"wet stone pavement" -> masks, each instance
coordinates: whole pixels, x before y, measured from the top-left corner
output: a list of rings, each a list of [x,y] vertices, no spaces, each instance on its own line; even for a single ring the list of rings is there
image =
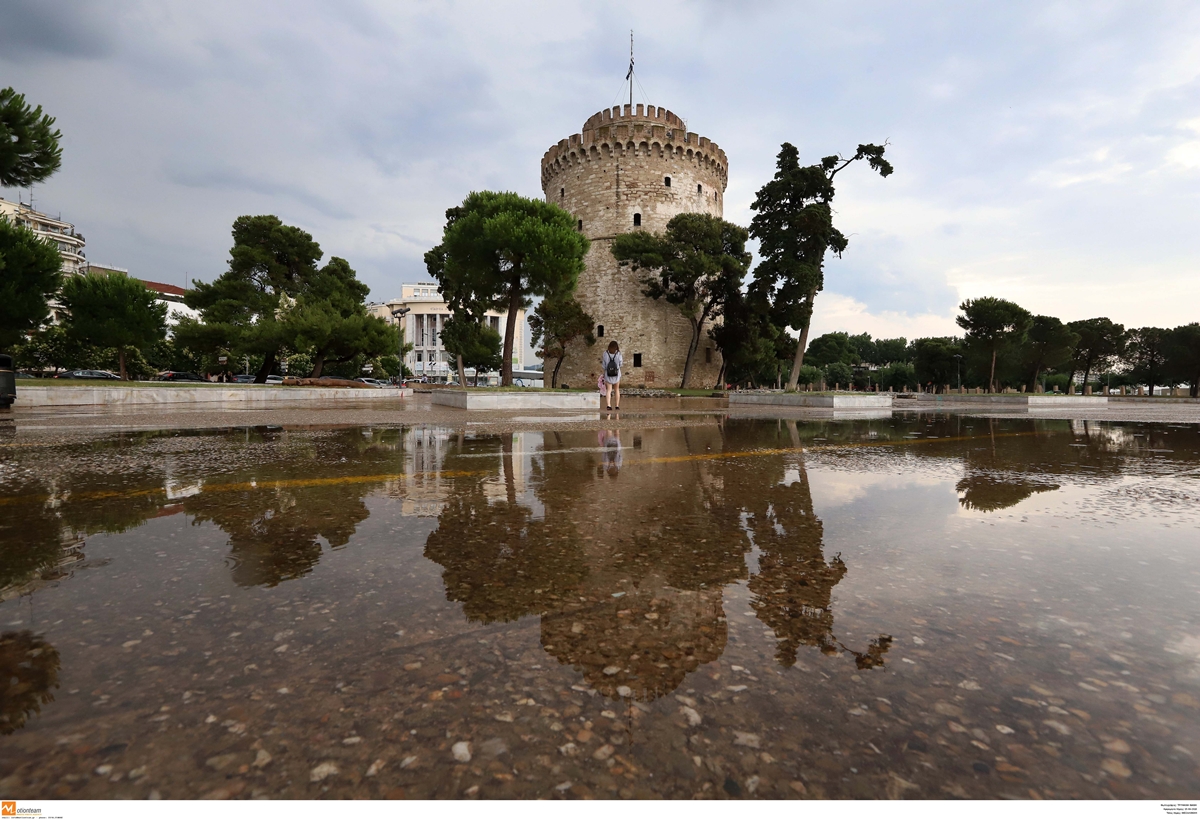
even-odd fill
[[[18,798],[506,798],[1198,798],[1200,745],[1200,427],[898,414],[892,419],[820,422],[702,417],[685,426],[479,434],[436,425],[120,432],[81,442],[0,443],[0,791]]]

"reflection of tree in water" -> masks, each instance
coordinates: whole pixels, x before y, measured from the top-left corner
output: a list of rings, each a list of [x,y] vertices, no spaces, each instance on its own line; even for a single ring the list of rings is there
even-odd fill
[[[44,500],[48,493],[41,484],[27,484],[22,486],[7,499],[11,502],[0,508],[0,592],[28,582],[54,570],[59,563],[68,558],[73,544],[64,541],[64,535],[60,519]]]
[[[40,713],[42,705],[52,702],[54,698],[51,689],[58,687],[59,655],[57,650],[43,639],[29,631],[0,633],[0,735],[10,734],[23,727],[29,717]]]
[[[1057,490],[1058,484],[1048,484],[1002,478],[988,474],[973,474],[963,478],[957,483],[956,488],[961,495],[959,502],[966,509],[988,512],[996,511],[1013,506],[1035,494]]]
[[[744,514],[744,524],[759,550],[759,571],[749,579],[749,588],[754,597],[750,605],[761,621],[772,628],[777,638],[776,659],[784,667],[794,666],[800,646],[814,646],[827,655],[850,652],[860,670],[882,665],[892,637],[882,634],[861,652],[845,647],[835,636],[831,593],[848,571],[839,554],[827,562],[823,552],[823,524],[815,514],[807,472],[799,450],[795,456],[762,462],[774,471],[757,476],[755,481],[729,481],[732,485],[746,487],[738,505]],[[782,429],[791,445],[798,447],[800,438],[793,420]],[[733,423],[727,431],[732,442],[747,430]]]
[[[424,556],[444,567],[443,580],[448,600],[462,603],[468,619],[481,622],[505,621],[540,612],[553,605],[587,574],[575,539],[564,529],[533,518],[529,508],[505,501],[490,501],[477,486],[449,498],[438,520],[438,527],[427,539]]]
[[[402,439],[400,430],[374,432],[368,436],[358,429],[332,432],[324,440],[305,439],[284,450],[284,456],[251,470],[240,470],[223,477],[226,484],[245,488],[202,492],[183,501],[186,512],[194,516],[193,524],[212,522],[227,534],[234,564],[232,579],[241,586],[271,586],[309,574],[319,561],[325,546],[336,549],[346,545],[369,513],[363,499],[384,482],[364,479],[397,468],[394,455]]]
[[[537,613],[557,604],[561,596],[576,586],[587,572],[580,553],[579,539],[568,522],[534,518],[533,510],[518,498],[514,474],[512,436],[471,439],[468,444],[474,456],[496,455],[500,460],[503,488],[481,481],[477,476],[459,475],[448,478],[449,493],[434,532],[427,539],[424,556],[444,567],[443,582],[448,600],[462,603],[468,620],[483,622],[506,621]]]
[[[361,498],[371,490],[371,485],[328,486],[308,488],[270,488],[269,479],[260,481],[264,486],[242,492],[201,494],[185,501],[185,509],[194,516],[193,525],[210,521],[227,533],[234,565],[231,576],[241,586],[271,586],[309,574],[319,561],[323,550],[321,538],[333,549],[345,546],[369,513]]]

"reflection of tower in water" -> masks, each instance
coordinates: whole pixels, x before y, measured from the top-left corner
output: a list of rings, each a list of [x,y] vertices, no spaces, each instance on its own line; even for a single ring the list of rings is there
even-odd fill
[[[620,438],[614,431],[545,433],[542,456],[534,460],[523,483],[507,438],[474,441],[469,456],[500,449],[502,467],[488,478],[450,468],[445,508],[426,544],[425,555],[442,566],[447,598],[461,603],[468,620],[490,622],[540,614],[542,648],[560,662],[574,666],[592,688],[612,699],[652,700],[675,691],[690,673],[720,657],[728,641],[723,587],[748,577],[745,556],[753,541],[760,548],[759,572],[749,579],[757,616],[779,636],[779,662],[791,666],[801,646],[814,646],[827,653],[850,652],[861,669],[881,664],[891,637],[880,637],[863,652],[849,651],[833,636],[832,590],[848,570],[840,557],[827,562],[822,552],[822,524],[815,516],[803,463],[797,480],[785,483],[784,459],[774,456],[751,460],[711,458],[714,452],[762,447],[761,427],[745,446],[715,423],[710,426],[645,430],[632,439],[630,468],[619,468]]]

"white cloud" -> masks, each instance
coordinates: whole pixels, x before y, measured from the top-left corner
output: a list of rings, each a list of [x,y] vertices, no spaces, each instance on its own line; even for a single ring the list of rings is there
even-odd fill
[[[957,335],[961,333],[954,322],[953,316],[927,314],[912,316],[907,314],[889,311],[872,312],[862,303],[848,296],[825,291],[816,298],[810,339],[829,332],[846,332],[852,334],[870,333],[875,338],[904,337],[910,339],[921,337]]]

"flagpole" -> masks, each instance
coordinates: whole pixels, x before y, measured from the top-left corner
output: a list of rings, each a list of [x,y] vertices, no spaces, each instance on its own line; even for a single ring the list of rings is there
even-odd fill
[[[627,78],[629,81],[629,102],[632,112],[633,98],[633,83],[634,61],[634,51],[633,30],[631,30],[630,64]]]

